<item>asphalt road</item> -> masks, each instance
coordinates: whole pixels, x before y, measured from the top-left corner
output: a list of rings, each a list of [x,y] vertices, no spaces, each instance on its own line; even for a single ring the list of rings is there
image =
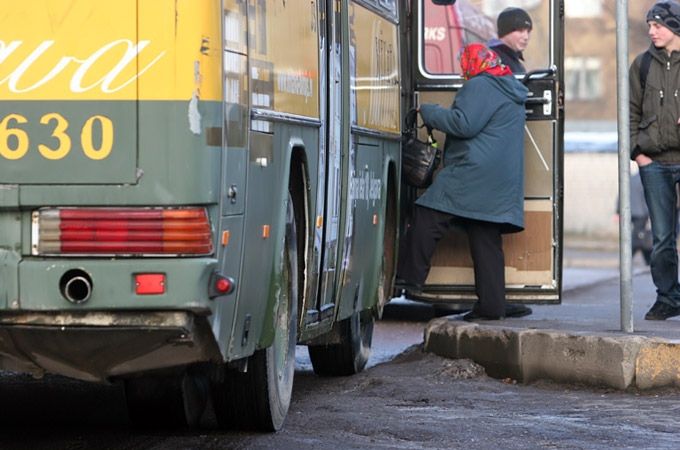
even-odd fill
[[[104,388],[53,377],[39,382],[23,377],[4,377],[0,384],[1,418],[0,448],[121,449],[317,449],[388,448],[392,449],[433,448],[495,449],[554,448],[558,449],[677,448],[680,436],[676,421],[680,410],[680,395],[677,391],[626,392],[542,383],[523,385],[511,381],[488,378],[481,367],[467,360],[449,360],[422,353],[417,345],[422,339],[423,324],[433,316],[428,306],[389,310],[376,329],[373,354],[366,371],[353,377],[319,378],[313,374],[304,348],[299,348],[292,406],[283,430],[275,434],[221,431],[210,427],[196,430],[165,429],[140,431],[129,427],[121,389],[117,386]]]
[[[337,449],[370,448],[410,449],[414,448],[519,449],[532,448],[577,449],[646,448],[676,449],[680,440],[677,418],[680,411],[680,392],[673,390],[649,392],[624,392],[581,386],[558,385],[544,382],[522,385],[510,380],[498,380],[487,377],[481,367],[467,360],[448,360],[420,352],[424,324],[434,316],[429,306],[402,303],[389,306],[384,319],[375,328],[373,351],[368,370],[354,377],[321,378],[314,375],[304,347],[298,347],[293,401],[283,430],[277,433],[227,432],[211,428],[209,420],[202,429],[137,430],[129,426],[121,386],[100,387],[56,377],[38,381],[22,376],[3,376],[0,382],[0,448],[127,449]],[[590,298],[617,295],[617,282],[606,282],[589,288],[576,290],[571,294]],[[611,257],[599,256],[601,270],[611,269]]]

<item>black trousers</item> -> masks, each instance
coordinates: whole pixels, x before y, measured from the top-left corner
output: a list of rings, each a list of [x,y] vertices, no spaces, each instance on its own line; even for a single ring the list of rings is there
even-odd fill
[[[398,264],[397,277],[412,285],[423,285],[431,268],[431,260],[438,241],[456,224],[465,228],[468,237],[475,277],[475,290],[479,300],[473,309],[480,314],[490,317],[503,316],[505,312],[505,267],[501,233],[501,224],[462,218],[446,213],[416,205],[410,225],[402,239]]]

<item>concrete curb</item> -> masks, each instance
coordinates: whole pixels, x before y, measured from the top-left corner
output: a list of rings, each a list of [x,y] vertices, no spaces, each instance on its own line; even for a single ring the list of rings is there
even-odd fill
[[[561,382],[578,383],[622,389],[633,387],[644,389],[667,387],[680,387],[680,342],[662,339],[604,333],[599,334],[513,328],[464,322],[458,319],[446,317],[431,320],[425,328],[424,350],[444,357],[470,359],[485,367],[488,375],[497,378],[511,378],[523,382],[545,379]]]

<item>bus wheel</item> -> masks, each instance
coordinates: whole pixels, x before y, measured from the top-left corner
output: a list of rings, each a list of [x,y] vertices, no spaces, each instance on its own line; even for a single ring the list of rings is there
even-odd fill
[[[382,267],[378,289],[378,313],[381,317],[384,306],[391,300],[393,292],[393,286],[396,269],[396,250],[397,232],[396,209],[396,196],[392,193],[391,182],[387,197],[388,201],[385,214],[385,221],[383,241],[383,250]]]
[[[280,289],[278,294],[274,327],[274,338],[271,347],[257,351],[248,358],[246,372],[241,372],[227,369],[221,379],[213,384],[213,396],[215,413],[220,427],[230,429],[252,429],[264,431],[276,431],[281,428],[290,406],[295,368],[295,351],[297,339],[298,281],[298,266],[295,222],[292,218],[292,203],[289,199],[289,220],[287,226]]]
[[[340,334],[340,343],[336,344],[307,346],[315,374],[322,376],[344,376],[351,375],[361,372],[364,368],[370,355],[375,317],[371,311],[356,312],[347,319],[341,321],[337,324]]]
[[[151,376],[139,378],[126,379],[124,383],[129,419],[134,426],[147,428],[152,427],[160,428],[194,426],[198,425],[206,406],[209,391],[206,377],[185,373],[181,375]]]

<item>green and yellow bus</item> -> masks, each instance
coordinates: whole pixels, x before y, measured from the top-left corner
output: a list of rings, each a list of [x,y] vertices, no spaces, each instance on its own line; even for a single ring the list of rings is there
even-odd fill
[[[0,370],[42,375],[55,374],[92,382],[121,382],[125,387],[130,417],[136,424],[195,425],[210,403],[221,427],[281,428],[291,400],[296,344],[306,345],[316,374],[347,375],[362,371],[368,359],[374,322],[392,295],[399,229],[417,192],[400,186],[401,123],[405,112],[425,97],[449,103],[462,81],[455,73],[429,73],[424,54],[424,8],[454,8],[450,0],[121,0],[0,0]],[[524,284],[515,291],[549,293],[540,298],[559,299],[559,214],[561,203],[558,140],[560,129],[558,70],[539,77],[542,126],[536,142],[552,150],[545,154],[548,175],[541,173],[535,202],[530,188],[527,213],[538,211],[538,228],[529,227],[520,246],[543,245],[538,279],[533,282],[534,253],[518,253],[509,266],[525,257]],[[442,301],[469,301],[470,283],[466,262],[447,255],[435,269],[426,291]],[[542,0],[541,7],[553,14],[562,1]],[[557,30],[560,18],[546,25]]]

